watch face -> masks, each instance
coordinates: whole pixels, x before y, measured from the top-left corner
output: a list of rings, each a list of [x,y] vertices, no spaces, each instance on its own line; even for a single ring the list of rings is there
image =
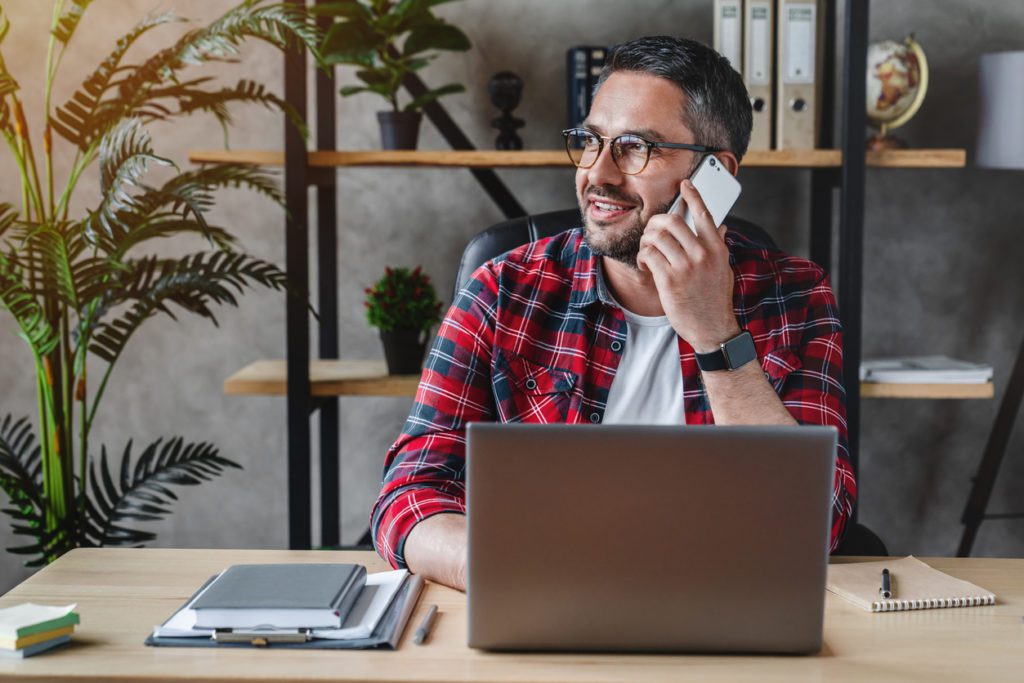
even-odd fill
[[[723,351],[726,357],[728,369],[736,369],[757,358],[755,346],[751,335],[747,330],[740,335],[723,345]]]

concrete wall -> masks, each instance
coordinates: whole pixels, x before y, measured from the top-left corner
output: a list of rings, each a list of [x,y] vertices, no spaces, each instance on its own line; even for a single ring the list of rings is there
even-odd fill
[[[219,329],[199,320],[152,320],[139,334],[114,373],[94,442],[118,454],[130,438],[140,445],[170,434],[211,441],[246,468],[181,493],[173,517],[152,527],[160,534],[156,545],[182,547],[284,547],[287,543],[285,402],[280,398],[223,397],[220,383],[232,371],[257,358],[284,357],[285,343],[284,298],[259,290],[245,296],[239,309],[222,310]],[[1019,190],[1024,175],[968,169],[962,170],[868,170],[866,223],[864,354],[944,353],[994,364],[1000,397],[1023,330],[1019,312],[1024,309]],[[618,42],[638,35],[669,32],[711,41],[711,1],[468,0],[443,6],[439,11],[462,27],[475,43],[469,54],[443,56],[421,74],[430,85],[458,80],[469,92],[444,99],[449,111],[477,147],[488,148],[494,137],[485,83],[494,72],[508,69],[522,75],[527,87],[516,115],[528,121],[523,134],[527,149],[555,149],[564,120],[564,49],[573,44]],[[954,553],[960,532],[959,516],[998,403],[992,401],[865,401],[863,408],[861,518],[883,536],[894,554],[944,555]],[[380,358],[379,342],[362,318],[361,292],[387,265],[422,264],[447,297],[463,245],[471,235],[502,217],[466,171],[360,169],[339,172],[341,346],[345,357]],[[975,71],[980,52],[1023,48],[1024,5],[1016,0],[957,0],[940,6],[926,0],[874,1],[871,39],[899,38],[912,31],[929,55],[932,89],[918,116],[899,133],[917,147],[973,147]],[[342,399],[344,542],[352,542],[362,533],[378,485],[382,459],[409,409],[408,399]],[[807,254],[808,171],[746,170],[741,175],[745,190],[736,213],[760,221],[787,250]],[[91,6],[60,79],[56,101],[63,101],[124,31],[155,4],[148,0],[121,0]],[[5,1],[13,27],[2,51],[38,121],[48,8],[38,0]],[[232,191],[222,196],[213,218],[236,231],[250,252],[283,264],[282,214],[268,201]],[[35,409],[31,359],[6,315],[0,315],[0,414],[31,415]],[[541,213],[574,204],[570,170],[507,170],[498,172],[528,210]],[[220,131],[211,119],[199,117],[152,128],[158,151],[185,163],[187,149],[220,147]],[[378,145],[374,113],[384,102],[365,94],[339,101],[339,141],[343,148],[370,149]],[[231,145],[236,149],[281,147],[282,125],[272,112],[238,107]],[[243,52],[243,63],[196,71],[231,79],[254,76],[281,92],[281,59],[269,48],[254,45]],[[1024,523],[1000,521],[984,524],[975,554],[1020,556],[1024,550]],[[1024,478],[1023,428],[1015,430],[991,509],[1008,510]],[[208,21],[233,4],[228,0],[177,0],[160,5],[188,17]],[[0,591],[29,574],[11,554],[0,553]],[[2,200],[17,202],[17,177],[5,155],[0,172]],[[96,174],[84,179],[76,205],[81,211],[95,203]],[[178,25],[158,33],[136,55],[161,47],[182,29]],[[429,123],[421,135],[421,149],[446,148]],[[15,543],[5,520],[0,526],[0,546]],[[168,243],[168,251],[202,248],[200,244]]]

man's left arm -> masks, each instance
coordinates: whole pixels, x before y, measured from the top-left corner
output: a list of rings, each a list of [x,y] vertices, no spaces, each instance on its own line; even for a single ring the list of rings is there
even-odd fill
[[[844,533],[856,496],[856,486],[849,460],[844,392],[842,381],[842,340],[834,296],[826,278],[822,276],[803,294],[806,315],[799,348],[794,350],[799,357],[800,365],[788,374],[777,392],[762,371],[761,363],[754,360],[733,371],[723,370],[702,373],[702,379],[716,424],[807,424],[833,426],[839,433],[833,496],[833,524],[830,549],[835,549]],[[696,220],[696,236],[677,215],[657,215],[648,222],[638,255],[637,266],[653,275],[664,310],[676,332],[699,353],[708,353],[741,332],[731,305],[734,282],[723,230],[718,230],[692,183],[684,179],[679,189]]]

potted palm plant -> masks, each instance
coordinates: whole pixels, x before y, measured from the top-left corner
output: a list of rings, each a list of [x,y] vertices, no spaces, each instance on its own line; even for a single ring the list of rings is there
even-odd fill
[[[364,85],[341,87],[340,94],[344,97],[366,92],[377,94],[388,101],[391,110],[378,112],[383,149],[415,149],[424,106],[445,95],[465,91],[462,85],[453,83],[431,90],[402,106],[397,95],[407,74],[420,70],[437,56],[436,50],[463,51],[470,49],[471,43],[462,31],[434,14],[433,7],[451,0],[340,0],[315,7],[313,12],[333,18],[333,22],[326,32],[320,50],[324,63],[353,65],[357,67],[356,76]]]
[[[388,368],[390,374],[419,374],[425,353],[427,338],[431,329],[441,318],[442,305],[428,276],[418,266],[412,270],[402,267],[385,269],[385,274],[371,287],[365,289],[366,298],[364,302],[367,320],[370,325],[379,329]]]
[[[246,80],[221,90],[187,72],[206,62],[234,60],[241,42],[256,38],[282,49],[303,45],[315,50],[319,38],[307,14],[293,5],[246,0],[205,27],[191,29],[171,45],[134,64],[125,60],[126,53],[157,27],[177,20],[171,13],[148,16],[127,33],[63,106],[51,105],[58,68],[90,0],[55,0],[45,68],[43,119],[30,126],[17,83],[0,54],[0,131],[21,177],[20,203],[0,202],[0,307],[12,314],[36,369],[38,415],[34,431],[30,419],[0,414],[0,485],[11,504],[2,511],[12,518],[14,532],[31,540],[10,551],[28,556],[27,565],[39,566],[78,546],[138,545],[155,537],[132,524],[168,516],[175,496],[170,485],[195,485],[237,466],[210,443],[193,443],[176,436],[135,450],[130,440],[122,450],[118,469],[104,445],[98,449],[90,438],[115,365],[140,326],[154,316],[191,313],[213,321],[216,306],[237,303],[237,295],[254,286],[285,289],[285,274],[276,266],[240,251],[232,234],[206,220],[217,188],[244,187],[284,203],[273,178],[252,167],[223,164],[182,171],[170,159],[156,155],[147,124],[204,112],[212,114],[226,129],[230,102],[253,102],[280,108],[301,123],[285,103],[257,83]],[[172,236],[198,236],[205,248],[182,258],[153,255],[153,241]],[[85,170],[98,164],[101,183],[86,212],[72,212],[72,199]],[[57,153],[73,160],[67,177],[58,178],[52,161]],[[150,185],[148,168],[165,167],[166,182]],[[0,9],[0,48],[11,27],[7,16]]]

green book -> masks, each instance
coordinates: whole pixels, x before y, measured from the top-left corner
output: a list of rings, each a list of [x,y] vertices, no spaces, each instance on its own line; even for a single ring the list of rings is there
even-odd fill
[[[23,603],[18,605],[0,610],[0,637],[16,639],[32,634],[79,624],[79,615],[74,612],[75,604],[61,607],[40,605],[31,603]]]

